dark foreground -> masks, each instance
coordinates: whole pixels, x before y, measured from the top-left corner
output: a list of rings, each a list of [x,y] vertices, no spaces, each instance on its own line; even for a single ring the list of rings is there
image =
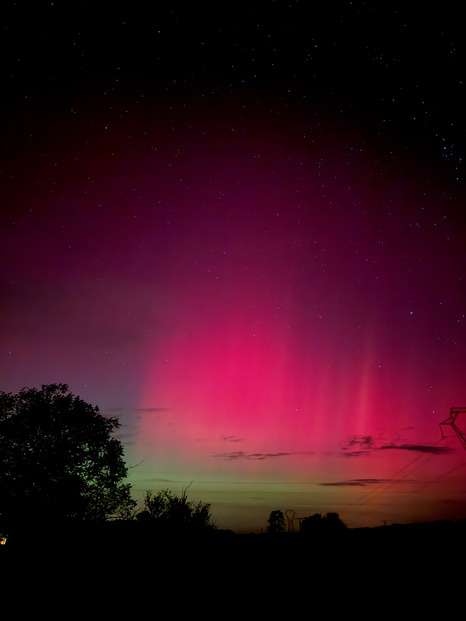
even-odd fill
[[[298,604],[311,614],[317,601],[325,605],[329,615],[363,609],[378,617],[380,612],[399,609],[418,615],[422,607],[429,612],[436,610],[443,615],[455,604],[454,592],[464,587],[464,551],[466,525],[465,521],[442,522],[361,529],[347,529],[342,532],[310,535],[287,533],[279,535],[240,535],[225,531],[215,531],[201,535],[160,532],[137,523],[111,523],[47,531],[31,529],[20,537],[12,537],[0,551],[3,591],[9,596],[8,584],[36,590],[50,602],[56,602],[56,594],[68,594],[75,602],[93,596],[96,602],[105,599],[115,605],[139,598],[144,608],[151,600],[168,602],[175,608],[190,605],[214,616],[235,606],[239,600],[248,600],[251,614],[273,615],[277,606],[287,606],[292,613]],[[223,603],[212,604],[212,597],[222,599]]]

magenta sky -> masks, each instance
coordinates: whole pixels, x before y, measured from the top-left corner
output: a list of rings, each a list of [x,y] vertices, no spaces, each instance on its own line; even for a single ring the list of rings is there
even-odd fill
[[[2,152],[0,389],[7,392],[51,382],[66,382],[72,391],[120,420],[135,494],[167,487],[179,492],[191,483],[190,496],[211,503],[218,526],[259,531],[272,509],[293,510],[297,516],[336,511],[349,526],[466,517],[464,450],[453,432],[442,440],[438,423],[448,417],[450,407],[466,405],[464,191],[433,147],[378,118],[345,113],[327,92],[314,99],[307,91],[294,99],[281,84],[215,89],[202,86],[158,89],[143,82],[126,91],[112,74],[80,91],[68,90],[58,101],[34,89],[20,102]]]

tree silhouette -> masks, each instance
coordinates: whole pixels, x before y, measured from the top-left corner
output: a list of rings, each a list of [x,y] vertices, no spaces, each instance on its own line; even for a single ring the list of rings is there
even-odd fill
[[[120,425],[117,418],[104,418],[96,408],[70,393],[66,384],[42,385],[41,390],[24,388],[16,395],[0,392],[0,514],[2,522],[7,526],[26,520],[42,521],[62,521],[69,518],[92,520],[102,520],[115,513],[129,511],[135,504],[130,495],[130,485],[123,482],[127,474],[122,445],[112,434]]]
[[[347,528],[346,526],[342,521],[337,513],[330,512],[323,516],[319,513],[314,514],[303,519],[300,526],[300,532],[304,534],[315,534],[325,532],[329,532],[333,533],[340,532]]]
[[[213,529],[210,504],[200,501],[196,502],[188,500],[186,488],[179,497],[167,489],[159,491],[156,495],[150,490],[145,492],[144,499],[144,510],[136,516],[140,520],[151,520],[159,526],[168,529],[178,531],[197,531]]]
[[[326,514],[324,519],[325,527],[332,530],[332,532],[345,530],[347,527],[345,523],[341,519],[338,513],[330,512]]]
[[[285,528],[285,518],[284,513],[280,510],[273,510],[270,514],[268,521],[268,525],[267,532],[273,534],[275,534],[283,532]]]
[[[310,516],[308,516],[301,520],[300,527],[300,533],[306,534],[320,532],[323,527],[323,521],[321,513],[317,513]]]

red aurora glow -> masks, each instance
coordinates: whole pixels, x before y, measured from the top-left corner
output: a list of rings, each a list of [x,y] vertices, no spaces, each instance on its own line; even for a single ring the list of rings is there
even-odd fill
[[[449,258],[431,245],[434,225],[427,214],[439,196],[438,189],[416,201],[394,182],[397,174],[408,173],[407,161],[375,176],[369,167],[378,155],[369,148],[344,164],[339,143],[331,132],[319,129],[320,143],[312,146],[306,140],[249,126],[244,118],[241,135],[216,125],[214,145],[206,140],[200,159],[195,160],[190,146],[180,149],[178,164],[189,193],[172,201],[174,215],[179,214],[177,234],[164,244],[164,294],[154,312],[160,327],[144,377],[138,438],[145,459],[151,454],[182,461],[191,469],[223,470],[228,460],[233,471],[244,457],[257,474],[257,461],[290,456],[279,463],[282,472],[291,470],[299,481],[313,476],[310,455],[349,455],[362,437],[371,438],[371,448],[437,441],[439,412],[445,410],[451,400],[462,398],[462,381],[452,369],[460,357],[454,345],[439,337],[438,321],[448,323],[440,299],[459,274]],[[377,458],[387,475],[406,457],[387,452]],[[409,165],[411,194],[425,182],[418,164]],[[340,470],[346,476],[354,467],[341,463]],[[254,149],[245,138],[254,133]],[[415,225],[420,214],[423,226]]]

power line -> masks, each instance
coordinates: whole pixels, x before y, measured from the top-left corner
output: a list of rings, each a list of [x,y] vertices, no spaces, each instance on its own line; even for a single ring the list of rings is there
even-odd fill
[[[360,505],[364,504],[368,497],[376,493],[382,487],[384,491],[404,480],[407,476],[426,464],[428,462],[438,454],[434,453],[427,455],[421,453],[405,465],[387,480],[392,482],[388,484],[384,482],[380,483],[370,490],[355,503],[353,504]],[[410,467],[416,462],[423,458],[424,457],[423,461],[413,468]],[[437,441],[434,446],[435,446],[441,442],[446,438],[443,435],[442,438]],[[398,478],[401,473],[406,472],[405,476]],[[451,442],[447,446],[453,443]]]

